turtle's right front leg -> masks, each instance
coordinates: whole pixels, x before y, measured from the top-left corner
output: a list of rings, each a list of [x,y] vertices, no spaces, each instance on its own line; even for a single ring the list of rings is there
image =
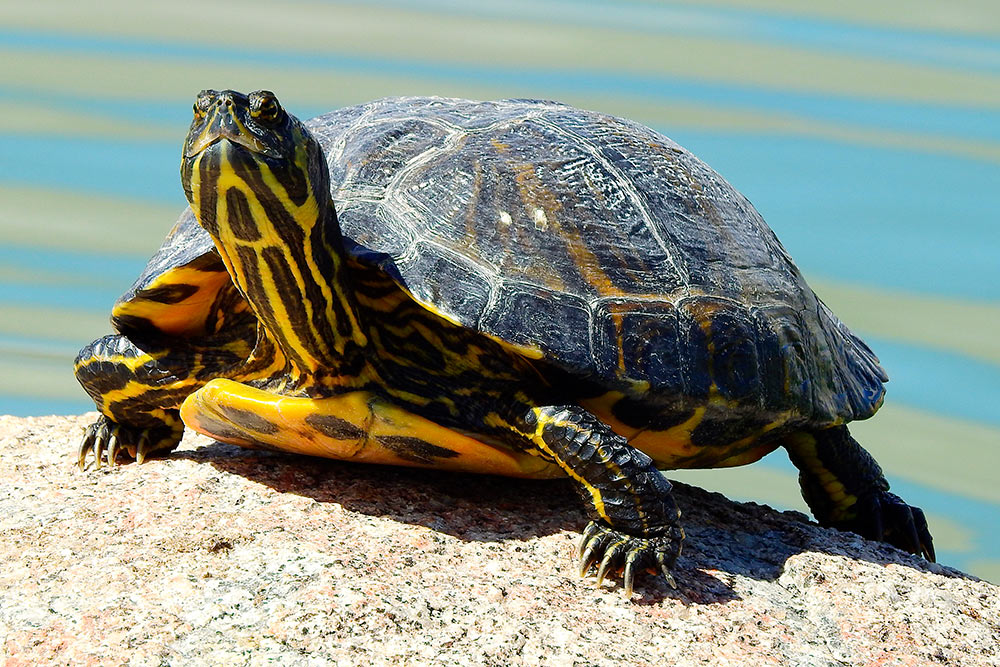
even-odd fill
[[[75,376],[94,401],[101,415],[86,431],[78,456],[79,466],[84,469],[89,454],[93,453],[98,467],[104,462],[114,466],[120,453],[124,452],[140,463],[152,456],[169,453],[179,444],[184,428],[178,413],[179,406],[186,396],[212,378],[198,379],[190,364],[190,356],[164,350],[143,351],[124,335],[109,335],[99,339],[82,349],[75,362]]]

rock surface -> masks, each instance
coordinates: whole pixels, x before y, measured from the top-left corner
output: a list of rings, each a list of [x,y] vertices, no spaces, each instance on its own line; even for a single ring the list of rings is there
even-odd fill
[[[809,522],[803,517],[677,485],[689,541],[675,571],[679,591],[648,577],[630,602],[618,586],[577,578],[573,552],[586,515],[566,482],[532,482],[358,465],[245,450],[190,436],[169,459],[83,472],[75,468],[75,450],[89,417],[0,418],[0,545],[0,655],[6,666],[49,664],[338,664],[767,665],[975,665],[1000,663],[1000,588],[962,573]]]

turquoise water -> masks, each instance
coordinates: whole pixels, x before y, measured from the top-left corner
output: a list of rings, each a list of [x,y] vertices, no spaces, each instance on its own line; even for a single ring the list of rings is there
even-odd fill
[[[242,21],[238,33],[191,30],[195,17],[227,12],[225,3],[181,4],[175,14],[109,0],[105,10],[116,17],[113,33],[98,14],[0,9],[0,58],[14,66],[0,70],[0,414],[78,413],[93,408],[70,376],[72,357],[81,345],[105,331],[109,307],[134,278],[184,205],[176,168],[194,94],[203,87],[271,88],[302,118],[381,95],[408,94],[552,98],[637,119],[666,133],[707,161],[752,199],[804,271],[831,290],[822,294],[876,350],[892,378],[887,401],[904,411],[875,418],[900,427],[870,447],[884,461],[895,490],[936,517],[942,561],[1000,580],[1000,495],[979,471],[1000,468],[1000,280],[1000,15],[944,15],[945,27],[915,15],[879,21],[845,11],[832,19],[787,3],[788,12],[749,2],[705,6],[681,3],[528,1],[472,4],[448,0],[384,1],[360,6],[332,3],[255,7],[259,19]],[[778,456],[760,465],[788,479],[790,493],[767,501],[796,508],[794,473]],[[766,493],[748,477],[730,494],[750,498]],[[291,12],[312,12],[318,19],[307,26],[289,19]],[[923,420],[941,430],[943,441],[927,442]],[[948,472],[933,476],[935,458],[948,458]],[[907,455],[908,447],[924,452],[919,471]]]

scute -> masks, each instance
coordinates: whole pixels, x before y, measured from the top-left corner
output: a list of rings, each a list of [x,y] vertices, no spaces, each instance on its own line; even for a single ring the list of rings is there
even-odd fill
[[[693,402],[702,403],[707,398],[709,387],[709,375],[699,372],[690,375],[690,369],[701,369],[707,365],[708,350],[702,329],[687,311],[666,300],[637,302],[629,299],[620,298],[601,301],[595,308],[594,350],[597,350],[601,373],[606,376],[616,374],[620,368],[630,369],[635,376],[657,378],[657,387],[665,393],[688,398]]]
[[[571,295],[526,284],[512,284],[507,288],[508,292],[500,303],[486,311],[479,325],[480,330],[502,339],[520,348],[541,349],[550,360],[563,367],[574,369],[593,365],[591,347],[588,340],[588,333],[591,329],[590,312],[585,303]]]

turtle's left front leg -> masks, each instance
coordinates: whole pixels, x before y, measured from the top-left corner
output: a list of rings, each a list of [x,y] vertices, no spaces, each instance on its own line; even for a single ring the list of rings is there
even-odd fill
[[[647,568],[661,572],[669,584],[675,586],[670,570],[680,553],[683,533],[679,523],[680,512],[672,496],[672,485],[657,469],[650,458],[632,446],[606,424],[577,405],[533,407],[518,420],[517,429],[546,457],[557,463],[575,482],[593,520],[585,529],[579,550],[581,577],[596,563],[599,583],[608,572],[623,571],[623,582],[626,594],[631,594],[636,573]]]

